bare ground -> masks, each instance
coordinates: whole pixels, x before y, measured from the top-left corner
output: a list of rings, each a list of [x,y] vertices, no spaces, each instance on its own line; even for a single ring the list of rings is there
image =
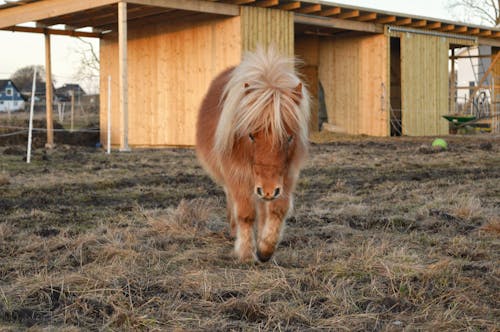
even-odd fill
[[[232,256],[232,241],[228,235],[222,190],[213,184],[196,162],[193,150],[176,149],[106,154],[98,149],[59,145],[54,151],[36,150],[32,164],[23,163],[24,146],[0,147],[0,330],[59,330],[63,331],[96,330],[227,330],[464,331],[498,331],[500,327],[500,138],[486,137],[448,137],[449,150],[436,152],[429,147],[432,138],[381,139],[334,137],[331,143],[313,145],[310,160],[301,177],[296,196],[296,212],[290,220],[274,259],[266,264],[241,264]]]

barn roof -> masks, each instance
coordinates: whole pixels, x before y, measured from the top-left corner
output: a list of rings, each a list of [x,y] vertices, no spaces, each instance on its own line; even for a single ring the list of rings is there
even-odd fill
[[[385,25],[458,35],[477,39],[480,44],[500,46],[500,28],[474,25],[434,18],[398,13],[323,1],[255,0],[121,0],[127,4],[128,18],[129,22],[146,22],[162,21],[181,17],[185,19],[202,14],[235,16],[239,14],[239,6],[253,6],[282,9],[296,13],[294,20],[299,32],[318,34],[333,34],[346,31],[382,32]],[[96,0],[78,1],[56,0],[4,0],[4,4],[0,6],[0,29],[5,30],[46,33],[92,37],[99,37],[106,33],[117,29],[118,16],[117,11],[117,4],[120,0]],[[36,26],[21,26],[27,22],[36,22]]]

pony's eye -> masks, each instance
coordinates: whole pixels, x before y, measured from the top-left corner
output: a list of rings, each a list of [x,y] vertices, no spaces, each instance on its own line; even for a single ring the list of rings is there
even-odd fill
[[[251,134],[249,134],[249,138],[253,143],[255,140],[255,139],[253,135]]]
[[[291,143],[293,140],[293,135],[289,135],[291,136],[288,136],[288,143]]]

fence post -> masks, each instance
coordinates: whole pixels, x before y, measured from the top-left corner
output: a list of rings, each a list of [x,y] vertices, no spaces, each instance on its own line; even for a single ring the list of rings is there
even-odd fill
[[[31,103],[30,107],[29,126],[28,138],[27,155],[27,163],[30,163],[31,157],[32,132],[33,126],[33,122],[34,104],[35,100],[36,82],[37,69],[35,65],[34,68],[33,83],[32,88]]]

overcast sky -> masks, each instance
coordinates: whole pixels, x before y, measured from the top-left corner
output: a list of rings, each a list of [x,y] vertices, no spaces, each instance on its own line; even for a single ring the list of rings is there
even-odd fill
[[[16,69],[32,64],[44,65],[44,35],[38,34],[0,31],[0,43],[2,51],[0,53],[0,79],[8,78],[14,73]],[[421,16],[431,17],[449,20],[455,19],[446,9],[447,3],[451,0],[338,0],[332,2],[357,6]],[[75,38],[63,36],[52,36],[52,69],[56,82],[56,86],[75,81],[75,76],[79,66],[80,55],[76,51],[85,47],[85,45]],[[90,39],[97,47],[98,41],[95,39]],[[0,0],[0,4],[4,2]]]

